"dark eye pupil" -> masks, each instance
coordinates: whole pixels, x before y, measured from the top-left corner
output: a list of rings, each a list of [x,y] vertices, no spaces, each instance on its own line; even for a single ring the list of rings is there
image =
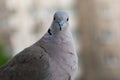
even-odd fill
[[[69,19],[70,18],[67,18],[67,22]]]
[[[55,21],[55,16],[54,19]]]

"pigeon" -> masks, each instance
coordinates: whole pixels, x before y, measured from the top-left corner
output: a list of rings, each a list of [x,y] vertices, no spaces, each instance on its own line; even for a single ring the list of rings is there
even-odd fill
[[[75,78],[78,67],[78,59],[74,44],[74,43],[71,32],[70,33],[69,22],[69,17],[67,13],[63,11],[56,11],[54,15],[54,17],[52,23],[50,27],[43,37],[39,40],[29,47],[26,48],[15,56],[9,61],[4,65],[0,67],[0,80],[74,80]]]

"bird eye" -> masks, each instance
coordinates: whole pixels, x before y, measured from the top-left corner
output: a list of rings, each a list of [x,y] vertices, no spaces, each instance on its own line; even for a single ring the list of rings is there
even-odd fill
[[[54,16],[54,20],[55,22],[55,18]]]
[[[69,18],[67,18],[67,21],[69,21]]]

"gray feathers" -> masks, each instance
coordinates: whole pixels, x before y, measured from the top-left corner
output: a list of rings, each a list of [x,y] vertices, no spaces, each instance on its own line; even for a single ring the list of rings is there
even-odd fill
[[[45,80],[46,77],[47,78],[46,76],[50,75],[49,66],[50,66],[49,63],[49,58],[48,56],[42,48],[33,46],[31,47],[30,47],[24,50],[16,56],[9,62],[7,63],[9,64],[5,64],[8,66],[4,66],[0,69],[2,69],[0,72],[0,80]],[[46,80],[50,80],[48,79],[46,79]],[[39,77],[40,76],[42,77]]]

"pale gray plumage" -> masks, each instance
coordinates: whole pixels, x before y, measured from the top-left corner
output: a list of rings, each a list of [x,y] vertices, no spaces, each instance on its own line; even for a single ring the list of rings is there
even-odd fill
[[[62,11],[57,11],[54,15],[53,21],[51,26],[46,34],[37,42],[31,46],[25,49],[21,52],[18,54],[6,64],[0,68],[0,80],[74,80],[75,75],[78,65],[77,55],[74,47],[74,43],[73,42],[71,33],[69,29],[69,19],[68,14]]]

